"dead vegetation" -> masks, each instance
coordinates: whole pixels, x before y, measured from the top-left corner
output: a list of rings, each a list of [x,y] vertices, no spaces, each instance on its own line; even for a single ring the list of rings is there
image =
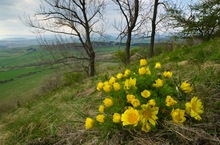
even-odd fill
[[[173,62],[164,58],[164,67],[168,70],[173,71],[177,77],[187,78],[189,80],[195,80],[194,82],[196,94],[201,97],[204,107],[204,114],[202,114],[202,121],[200,122],[190,121],[183,125],[178,125],[168,121],[163,121],[156,131],[147,133],[134,130],[134,131],[125,129],[121,130],[114,130],[114,132],[93,129],[88,131],[84,129],[84,121],[86,116],[94,116],[97,112],[97,107],[103,95],[96,91],[96,86],[99,81],[104,79],[117,73],[123,67],[114,65],[111,66],[102,64],[99,65],[100,69],[99,75],[92,78],[82,79],[77,83],[72,86],[66,86],[48,94],[48,96],[42,96],[42,99],[36,103],[29,105],[20,107],[13,112],[1,116],[0,133],[0,145],[20,144],[35,145],[119,145],[186,145],[220,145],[220,97],[220,72],[219,63],[211,61],[207,61],[200,63],[193,62],[185,58],[177,62]],[[158,58],[154,58],[149,61],[158,61]],[[183,61],[188,60],[187,63]]]

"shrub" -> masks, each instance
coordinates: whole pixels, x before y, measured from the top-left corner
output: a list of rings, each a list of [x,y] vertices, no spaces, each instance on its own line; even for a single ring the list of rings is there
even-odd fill
[[[83,72],[67,72],[63,74],[63,80],[65,85],[69,85],[80,82],[85,76]]]
[[[120,50],[116,51],[113,55],[114,58],[119,61],[123,63],[124,65],[126,62],[126,54],[125,50]],[[139,50],[136,48],[133,49],[131,49],[130,54],[131,57]]]
[[[47,92],[53,91],[59,88],[63,85],[62,82],[62,77],[60,73],[56,73],[52,75],[47,77],[48,78],[45,78],[43,83],[41,87],[41,89],[42,93]]]
[[[104,96],[103,101],[97,108],[97,117],[87,117],[85,123],[85,128],[90,129],[95,128],[104,131],[110,131],[127,129],[132,131],[133,130],[137,130],[146,132],[155,131],[162,126],[162,121],[172,120],[174,123],[182,125],[203,119],[199,116],[203,113],[203,106],[201,100],[196,96],[194,96],[192,92],[194,91],[192,86],[189,82],[176,79],[173,77],[173,73],[169,71],[164,71],[160,63],[158,62],[156,63],[154,68],[150,68],[147,63],[147,60],[141,58],[139,69],[135,71],[127,70],[112,77],[104,82],[99,82],[97,86],[97,90],[101,92]]]

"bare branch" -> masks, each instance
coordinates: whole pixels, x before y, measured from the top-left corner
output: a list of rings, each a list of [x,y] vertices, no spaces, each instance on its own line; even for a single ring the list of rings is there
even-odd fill
[[[33,19],[30,15],[25,17],[23,22],[28,26],[35,28],[38,30],[55,33],[55,34],[59,34],[73,36],[77,37],[81,44],[82,48],[86,54],[89,59],[85,59],[85,57],[79,57],[74,55],[70,56],[66,54],[61,58],[56,58],[58,62],[63,61],[69,59],[74,59],[90,61],[87,63],[90,64],[90,76],[93,76],[95,71],[94,65],[95,61],[95,54],[91,40],[92,33],[100,33],[99,28],[95,26],[100,22],[100,18],[102,17],[102,11],[105,7],[105,0],[88,0],[90,1],[82,0],[53,0],[55,1],[47,0],[43,0],[42,5],[41,3],[40,11],[35,14]],[[62,53],[65,51],[59,51]],[[55,56],[51,56],[55,58]]]
[[[126,37],[126,60],[125,64],[129,64],[130,62],[130,49],[131,43],[132,33],[137,23],[137,21],[139,14],[139,8],[140,8],[139,4],[139,0],[113,0],[118,6],[122,15],[124,16],[126,24],[124,28],[118,28],[116,29],[120,31],[120,35],[119,33],[118,38],[120,37],[120,41],[122,41],[122,39]]]

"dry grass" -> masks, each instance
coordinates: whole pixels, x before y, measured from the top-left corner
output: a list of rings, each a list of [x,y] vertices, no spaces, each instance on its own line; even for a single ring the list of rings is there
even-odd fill
[[[171,122],[164,122],[163,127],[165,127],[161,130],[159,130],[156,132],[148,134],[138,132],[133,135],[134,139],[132,142],[133,144],[138,145],[146,144],[147,145],[174,145],[178,144],[183,145],[215,145],[220,144],[220,141],[218,137],[212,136],[206,132],[202,129],[197,127],[187,126],[178,125]]]
[[[84,128],[84,121],[86,116],[94,116],[97,112],[98,105],[102,99],[102,94],[96,91],[96,85],[100,80],[113,75],[116,75],[120,69],[124,70],[125,68],[113,63],[99,64],[98,69],[99,75],[95,77],[85,79],[71,86],[59,89],[44,96],[36,103],[20,107],[12,113],[8,113],[1,116],[0,129],[0,145],[20,144],[35,145],[94,145],[98,144],[103,145],[175,145],[220,145],[220,110],[220,80],[220,68],[219,64],[212,61],[205,61],[202,63],[196,63],[192,61],[184,61],[189,59],[184,58],[180,61],[173,62],[168,60],[168,63],[164,64],[165,69],[173,71],[175,76],[186,79],[190,81],[194,80],[195,92],[202,99],[204,106],[204,114],[202,114],[202,121],[194,124],[187,123],[183,126],[175,124],[171,122],[165,121],[159,126],[157,131],[146,133],[138,131],[120,130],[115,130],[115,132],[111,132],[100,130],[92,130],[86,131]],[[149,61],[158,61],[156,58]],[[136,67],[134,65],[130,67]]]
[[[174,145],[178,144],[183,145],[216,145],[220,144],[220,141],[218,137],[212,136],[206,132],[202,129],[197,127],[187,126],[183,126],[175,124],[171,122],[164,122],[163,126],[164,128],[155,132],[147,133],[136,131],[131,132],[127,130],[123,130],[115,132],[116,133],[112,135],[108,134],[103,138],[100,138],[100,137],[102,133],[101,131],[85,131],[84,129],[72,130],[68,130],[70,131],[65,133],[63,132],[57,137],[57,141],[54,141],[53,145],[71,145],[75,144],[80,145],[120,145],[124,144],[129,145]],[[43,143],[43,140],[34,140],[31,145],[40,144],[38,143]],[[44,144],[49,142],[47,141],[49,140],[53,141],[55,139],[51,138],[47,138],[45,139],[44,140]]]
[[[202,89],[213,96],[206,98],[205,111],[203,116],[203,120],[200,124],[189,126],[181,126],[165,121],[161,127],[155,132],[146,133],[142,132],[123,130],[114,131],[114,134],[108,133],[104,133],[100,130],[86,131],[84,128],[84,122],[85,116],[93,116],[97,113],[96,110],[102,95],[96,92],[95,89],[98,80],[91,79],[86,79],[80,84],[79,84],[74,87],[66,87],[59,91],[54,93],[49,97],[28,108],[22,107],[18,109],[13,113],[7,114],[2,117],[6,124],[1,124],[1,133],[0,138],[3,144],[9,144],[15,141],[9,141],[17,138],[10,138],[13,136],[18,136],[24,140],[16,144],[22,144],[22,142],[29,145],[70,145],[74,144],[81,145],[94,145],[98,144],[103,145],[119,145],[123,144],[132,145],[174,145],[178,144],[185,145],[215,145],[220,144],[219,133],[220,123],[218,119],[220,117],[220,113],[215,113],[217,108],[211,108],[215,102],[220,102],[219,98],[214,93],[218,88],[207,87],[206,84],[197,84],[197,88]],[[16,129],[18,130],[14,132],[7,131],[6,125],[14,122],[21,120],[25,115],[27,118],[23,120],[27,122]],[[206,72],[209,68],[206,63],[199,71],[198,67],[189,73],[193,74],[198,73],[201,75],[213,75]],[[185,69],[190,69],[193,65],[190,64],[175,72],[187,77],[188,77]],[[30,137],[36,134],[36,130],[49,132],[43,136],[31,139]],[[179,66],[169,64],[164,67],[174,70]],[[48,111],[52,109],[53,114],[50,118],[48,115],[47,109]],[[30,118],[36,115],[39,116],[39,120],[34,120]],[[214,72],[218,71],[217,67]],[[217,105],[214,106],[219,108]],[[48,118],[43,117],[48,116]]]

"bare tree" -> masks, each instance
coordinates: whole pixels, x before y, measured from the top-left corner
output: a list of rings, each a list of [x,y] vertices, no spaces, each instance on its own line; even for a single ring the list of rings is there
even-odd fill
[[[126,24],[125,28],[121,28],[123,29],[116,28],[120,31],[121,31],[119,35],[120,36],[123,38],[126,37],[126,49],[125,47],[126,53],[126,60],[125,64],[129,64],[130,62],[130,49],[131,45],[132,33],[137,23],[137,21],[139,14],[139,0],[113,0],[113,2],[114,2],[118,5],[121,12],[124,18],[125,18]]]
[[[159,0],[155,0],[154,3],[153,15],[152,20],[152,28],[151,37],[150,46],[149,57],[152,57],[153,56],[153,52],[155,39],[156,24],[157,12],[158,4]]]
[[[59,35],[57,36],[56,36],[52,39],[48,39],[44,37],[39,37],[38,40],[40,47],[43,51],[39,51],[41,52],[40,60],[43,61],[44,64],[54,65],[54,64],[62,66],[62,69],[67,66],[67,67],[71,69],[71,71],[78,72],[86,72],[89,77],[89,68],[88,63],[89,59],[87,57],[86,53],[83,48],[83,46],[79,43],[72,43],[75,41],[69,38],[64,38]]]
[[[75,37],[79,40],[87,56],[84,60],[88,60],[89,66],[89,76],[94,76],[95,72],[95,54],[91,39],[91,36],[96,33],[101,33],[97,26],[100,22],[100,18],[102,18],[102,13],[105,7],[105,0],[43,0],[42,5],[41,3],[40,11],[36,12],[33,19],[31,16],[27,16],[25,20],[24,19],[25,24],[31,27],[36,28],[39,30],[46,31],[58,34],[67,35]],[[72,56],[68,56],[68,58]]]
[[[154,0],[153,11],[152,17],[151,20],[151,29],[150,44],[149,57],[152,57],[153,56],[154,48],[155,40],[156,28],[159,23],[163,21],[163,20],[167,17],[163,16],[158,20],[157,21],[158,13],[158,9],[159,5],[163,5],[166,9],[166,6],[165,2],[158,2],[161,0]]]

